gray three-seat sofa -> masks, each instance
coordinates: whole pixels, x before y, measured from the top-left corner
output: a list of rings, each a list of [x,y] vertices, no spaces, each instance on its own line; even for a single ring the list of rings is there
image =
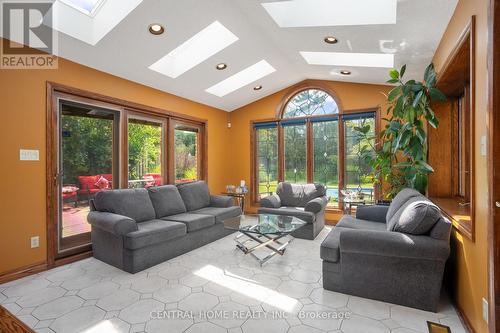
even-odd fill
[[[358,206],[355,218],[349,215],[343,217],[322,243],[320,253],[323,263],[323,285],[325,289],[417,308],[429,311],[436,311],[438,306],[445,265],[450,253],[450,239],[451,223],[441,212],[439,208],[418,192],[412,189],[404,189],[395,197],[390,206]]]
[[[88,216],[88,221],[91,225],[91,232],[93,255],[96,258],[130,273],[135,273],[228,235],[232,232],[224,228],[223,221],[228,218],[239,216],[242,212],[239,206],[234,206],[232,198],[225,196],[216,196],[210,194],[207,184],[203,181],[176,185],[167,185],[145,189],[122,189],[99,192],[91,202],[91,210]]]

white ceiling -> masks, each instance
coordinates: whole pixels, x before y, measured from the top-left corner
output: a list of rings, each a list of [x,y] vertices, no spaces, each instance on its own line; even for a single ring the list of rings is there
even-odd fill
[[[431,60],[433,55],[456,6],[457,0],[397,0],[397,24],[292,28],[280,28],[260,3],[273,2],[272,0],[144,0],[136,8],[94,46],[85,43],[67,35],[59,33],[59,55],[72,61],[202,103],[228,111],[233,110],[305,79],[316,79],[383,84],[387,79],[388,68],[352,67],[342,67],[315,65],[308,65],[299,52],[305,51],[373,53],[395,53],[395,68],[406,63],[408,67],[406,76],[420,79],[424,69]],[[238,40],[210,58],[174,79],[151,70],[149,66],[216,20],[237,36]],[[212,95],[204,90],[261,60],[266,60],[276,71],[259,80],[222,97]],[[159,36],[150,35],[147,28],[150,23],[162,23],[167,32]],[[338,44],[330,45],[323,42],[323,37],[333,35],[339,40]],[[228,69],[221,71],[216,70],[215,65],[221,62],[227,63]],[[352,76],[342,76],[337,73],[341,69],[352,70]],[[252,87],[258,84],[264,87],[256,92]]]

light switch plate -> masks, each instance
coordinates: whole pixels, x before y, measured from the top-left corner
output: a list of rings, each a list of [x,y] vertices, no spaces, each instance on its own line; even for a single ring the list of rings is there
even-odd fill
[[[487,140],[486,136],[482,135],[480,139],[480,150],[481,156],[486,156],[487,154]]]
[[[39,150],[32,150],[24,149],[20,149],[20,160],[23,161],[39,161]]]
[[[484,298],[482,298],[482,312],[483,318],[486,323],[488,323],[489,317],[488,319],[488,314],[489,310],[488,301]]]

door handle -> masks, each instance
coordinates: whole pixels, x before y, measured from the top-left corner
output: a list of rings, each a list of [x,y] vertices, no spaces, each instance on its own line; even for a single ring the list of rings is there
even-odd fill
[[[496,201],[495,204],[496,207],[499,208],[500,208],[500,202],[498,201]]]

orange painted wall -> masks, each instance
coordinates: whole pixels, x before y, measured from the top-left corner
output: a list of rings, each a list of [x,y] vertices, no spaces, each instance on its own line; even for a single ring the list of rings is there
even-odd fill
[[[74,63],[60,58],[58,70],[0,70],[0,193],[0,223],[2,235],[0,243],[0,273],[41,262],[46,260],[46,200],[45,183],[46,161],[45,157],[46,81],[52,81],[78,88],[147,105],[198,117],[208,120],[208,176],[210,188],[214,192],[223,191],[226,183],[225,177],[228,167],[223,157],[226,153],[227,131],[227,113],[223,111],[197,103]],[[40,161],[19,161],[19,152],[20,148],[40,150]],[[30,236],[40,235],[40,248],[30,249]]]
[[[475,179],[476,183],[475,200],[476,207],[475,218],[475,226],[476,230],[475,243],[455,232],[453,236],[456,240],[457,246],[457,258],[456,262],[458,275],[456,279],[456,294],[457,302],[473,329],[477,332],[487,332],[487,324],[482,318],[482,298],[488,297],[487,240],[488,196],[487,161],[486,156],[480,156],[480,138],[487,135],[487,120],[488,90],[487,59],[488,17],[489,0],[460,0],[453,16],[442,39],[434,58],[434,62],[438,73],[456,44],[459,37],[470,21],[472,15],[476,15],[476,73],[475,132]]]
[[[231,167],[228,171],[228,181],[232,184],[238,184],[242,178],[248,183],[250,182],[250,124],[251,120],[267,119],[276,117],[276,111],[283,97],[294,87],[292,86],[236,110],[231,113],[231,119],[232,127],[230,131],[231,142],[230,140],[230,159]],[[381,107],[384,116],[386,97],[383,95],[388,93],[390,87],[382,85],[359,84],[330,81],[318,81],[335,92],[345,110],[351,110]],[[340,216],[339,214],[327,213],[327,220],[337,220]],[[256,207],[248,207],[248,211],[255,211]],[[310,83],[319,82],[313,80],[309,80]]]

